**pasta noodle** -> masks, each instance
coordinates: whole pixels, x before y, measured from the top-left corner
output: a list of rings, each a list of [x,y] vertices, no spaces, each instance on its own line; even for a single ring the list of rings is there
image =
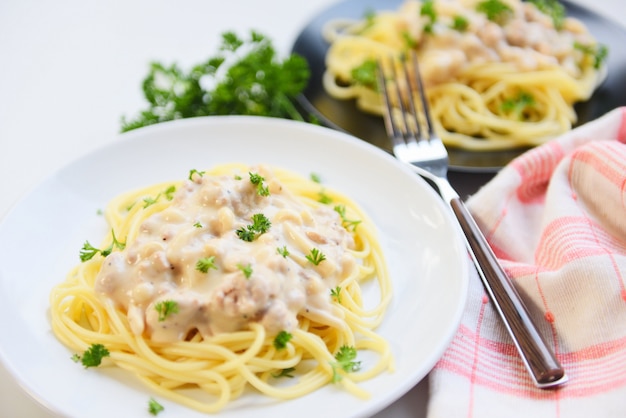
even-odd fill
[[[105,360],[131,372],[158,395],[206,413],[215,413],[250,389],[278,399],[295,399],[334,381],[358,397],[370,396],[357,383],[393,369],[393,358],[387,341],[375,332],[391,299],[392,289],[383,254],[371,220],[350,198],[319,183],[277,167],[224,164],[203,172],[193,170],[185,181],[158,184],[123,194],[110,201],[104,213],[112,232],[96,252],[70,271],[64,281],[53,288],[50,297],[51,324],[55,335],[65,345],[80,352],[100,343],[111,353]],[[367,364],[348,370],[338,366],[337,353],[346,347],[374,354]],[[237,230],[245,231],[253,211],[261,211],[272,224],[261,234],[251,226],[248,231],[259,233],[251,242],[239,238]],[[315,265],[307,256],[308,249],[315,247],[327,258]],[[195,263],[199,254],[212,255],[213,266],[205,269]],[[159,302],[175,302],[176,309],[166,316],[159,310]],[[366,299],[362,287],[370,285],[376,301]],[[287,332],[289,339],[283,346],[277,345],[277,335]],[[294,379],[279,377],[283,374],[293,375]]]
[[[538,145],[570,129],[577,120],[574,104],[588,99],[607,73],[601,64],[608,50],[595,40],[580,21],[570,17],[558,22],[542,12],[531,2],[516,0],[438,0],[434,1],[407,1],[396,11],[379,11],[359,21],[341,19],[329,22],[323,29],[323,35],[331,45],[326,56],[326,71],[322,80],[324,88],[331,96],[341,100],[354,99],[358,108],[369,113],[382,114],[383,104],[372,73],[376,70],[375,60],[391,57],[399,64],[409,51],[416,52],[437,131],[446,145],[476,151],[499,150]],[[504,5],[506,13],[490,18],[484,8],[495,4]],[[399,88],[407,90],[406,83],[398,81]]]

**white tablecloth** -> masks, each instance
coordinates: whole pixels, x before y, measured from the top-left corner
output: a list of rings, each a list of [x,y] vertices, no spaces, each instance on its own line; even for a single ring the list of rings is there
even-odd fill
[[[294,1],[286,0],[240,0],[227,2],[212,0],[121,0],[95,1],[61,0],[57,1],[3,0],[0,6],[0,218],[17,201],[45,176],[84,154],[112,140],[118,132],[122,115],[132,116],[145,107],[140,86],[150,61],[177,62],[183,66],[198,63],[215,51],[221,33],[227,30],[243,33],[255,29],[271,37],[280,54],[286,54],[299,32],[313,16],[335,1],[331,0]],[[19,388],[12,376],[0,364],[0,415],[4,417],[50,417],[48,413]],[[413,417],[423,413],[426,396],[425,384],[421,384],[385,411],[380,416]],[[580,3],[626,25],[626,15],[620,0],[574,0]]]

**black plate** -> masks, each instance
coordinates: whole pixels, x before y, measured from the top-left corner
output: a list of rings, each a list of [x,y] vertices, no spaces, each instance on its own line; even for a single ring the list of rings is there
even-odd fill
[[[390,141],[386,137],[382,118],[359,111],[353,101],[341,101],[328,96],[322,85],[322,77],[325,70],[325,57],[328,45],[321,35],[322,28],[328,21],[338,18],[363,18],[368,10],[395,10],[404,0],[343,0],[320,13],[305,27],[296,40],[292,48],[292,52],[302,55],[309,63],[311,70],[310,82],[300,98],[300,102],[305,109],[314,114],[327,126],[348,132],[391,153]],[[561,1],[567,10],[567,15],[578,18],[585,23],[594,37],[609,47],[608,70],[608,77],[587,102],[577,104],[575,108],[578,115],[577,126],[597,118],[615,108],[626,104],[626,28],[588,9],[565,0]],[[506,151],[484,152],[467,151],[449,148],[450,170],[480,172],[495,172],[522,153],[524,149]]]

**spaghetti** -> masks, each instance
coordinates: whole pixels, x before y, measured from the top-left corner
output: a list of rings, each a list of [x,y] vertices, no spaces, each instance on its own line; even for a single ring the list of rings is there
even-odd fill
[[[382,319],[392,291],[383,255],[371,221],[350,198],[320,184],[279,168],[228,164],[203,172],[192,170],[185,181],[154,185],[118,196],[110,202],[104,214],[113,231],[98,250],[87,244],[83,250],[84,261],[70,271],[65,281],[55,286],[50,295],[52,329],[60,342],[79,352],[99,343],[110,352],[109,361],[135,375],[157,394],[203,412],[215,413],[252,387],[264,395],[282,399],[298,398],[334,381],[359,397],[369,396],[357,384],[394,367],[388,343],[374,331]],[[341,368],[336,354],[347,349],[376,353],[365,367]],[[367,301],[361,287],[365,283],[376,283],[375,302]],[[161,309],[169,303],[170,311]]]
[[[396,11],[379,11],[359,21],[337,20],[328,23],[323,34],[330,44],[326,57],[326,71],[323,77],[324,88],[331,96],[342,100],[355,99],[358,107],[367,112],[382,115],[383,107],[374,76],[376,60],[389,57],[400,60],[410,51],[416,52],[437,131],[447,146],[479,151],[507,149],[537,145],[571,129],[577,118],[573,104],[588,99],[606,74],[602,64],[608,50],[594,39],[582,22],[570,17],[560,20],[543,12],[532,1],[508,0],[421,1],[407,1]],[[408,89],[407,84],[399,81],[400,89]]]

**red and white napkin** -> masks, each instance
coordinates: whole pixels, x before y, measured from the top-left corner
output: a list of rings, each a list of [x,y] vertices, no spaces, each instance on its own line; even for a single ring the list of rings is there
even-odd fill
[[[428,418],[552,417],[557,418],[582,417],[626,417],[626,108],[619,108],[515,159],[468,201],[469,207],[490,244],[525,301],[546,340],[550,343],[570,380],[558,389],[544,390],[535,388],[511,340],[488,299],[479,279],[473,275],[471,279],[468,302],[459,330],[452,343],[429,376],[430,390]]]

